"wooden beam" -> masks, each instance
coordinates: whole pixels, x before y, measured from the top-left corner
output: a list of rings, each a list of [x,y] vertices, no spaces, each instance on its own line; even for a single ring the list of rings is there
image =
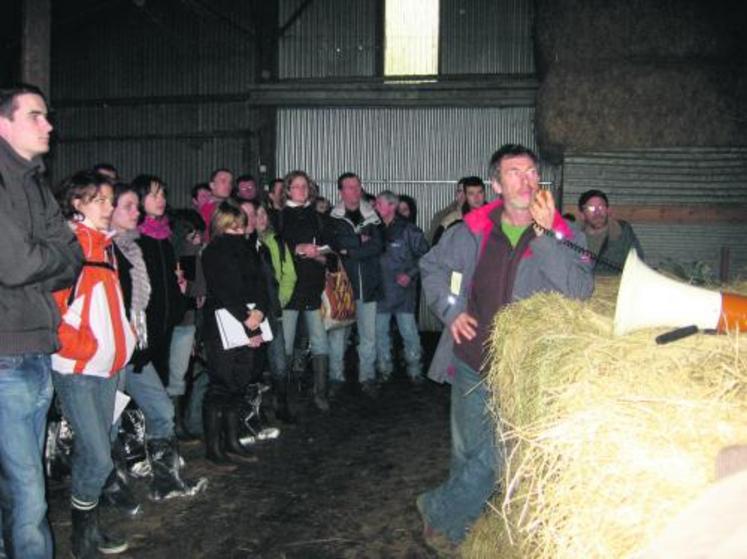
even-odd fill
[[[443,106],[494,107],[517,106],[534,107],[538,84],[536,77],[529,75],[493,75],[484,77],[449,78],[386,80],[375,78],[333,81],[305,80],[284,80],[279,82],[255,84],[239,94],[209,95],[193,95],[150,97],[99,98],[76,100],[55,99],[55,109],[76,107],[137,106],[163,104],[205,104],[241,102],[251,106],[301,107],[312,106],[336,107],[345,106]]]
[[[660,206],[620,205],[616,205],[611,208],[612,216],[633,223],[654,223],[677,224],[704,223],[736,223],[747,224],[747,205],[682,205]],[[573,213],[577,220],[581,220],[580,210],[574,205],[566,204],[563,208],[564,213]]]
[[[51,14],[51,0],[24,0],[22,12],[21,65],[21,81],[38,86],[49,99],[50,93]]]
[[[291,15],[284,25],[283,23],[279,30],[279,36],[282,37],[286,32],[301,16],[309,7],[313,2],[313,0],[305,0]]]

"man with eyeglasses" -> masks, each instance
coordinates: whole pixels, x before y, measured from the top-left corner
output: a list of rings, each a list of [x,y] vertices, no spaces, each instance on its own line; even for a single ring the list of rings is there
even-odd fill
[[[256,179],[250,174],[240,175],[236,180],[236,194],[240,201],[249,201],[257,199],[259,195]]]
[[[620,273],[630,249],[634,247],[639,258],[643,259],[643,251],[636,235],[631,225],[625,221],[612,218],[607,195],[601,190],[593,189],[585,192],[580,196],[578,204],[583,220],[583,230],[586,235],[589,250],[601,258],[594,263],[594,274],[599,275],[614,275]],[[618,269],[609,264],[616,264]]]

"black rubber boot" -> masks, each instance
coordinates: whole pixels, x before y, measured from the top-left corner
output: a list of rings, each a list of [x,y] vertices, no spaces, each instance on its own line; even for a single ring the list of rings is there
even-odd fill
[[[316,407],[323,412],[328,412],[330,408],[327,398],[327,388],[329,363],[327,355],[316,355],[312,357],[312,366],[314,378],[313,395],[313,400]]]
[[[154,501],[159,501],[176,497],[191,497],[202,491],[207,485],[207,478],[193,480],[182,478],[180,473],[181,465],[175,439],[152,439],[147,442],[147,448],[153,476],[149,498]]]
[[[223,415],[221,406],[216,403],[205,400],[203,404],[203,427],[206,450],[206,458],[215,464],[232,470],[236,468],[231,460],[224,451],[221,439],[223,428]]]
[[[184,423],[184,396],[171,396],[174,409],[174,428],[175,434],[178,440],[184,442],[193,441],[197,438],[189,432]]]
[[[122,480],[116,468],[113,468],[102,490],[101,497],[101,504],[117,508],[127,516],[134,517],[142,512],[141,506],[134,496],[128,484]]]
[[[71,554],[76,559],[94,559],[99,557],[99,552],[108,555],[122,553],[128,549],[128,545],[125,539],[101,531],[98,525],[98,503],[80,503],[76,501],[71,509],[72,529],[71,535],[72,545]]]
[[[276,419],[286,424],[290,424],[295,423],[295,419],[290,410],[288,402],[288,382],[287,377],[280,379],[273,379],[274,407],[274,412]]]
[[[240,432],[240,417],[239,408],[235,406],[225,408],[223,413],[225,441],[226,452],[236,459],[246,463],[253,463],[258,461],[258,458],[241,444],[239,440]]]
[[[135,516],[142,512],[142,508],[140,504],[136,499],[129,484],[129,477],[127,471],[127,460],[125,450],[118,436],[112,444],[111,453],[114,467],[108,478],[102,490],[100,502],[102,505],[115,507],[124,513],[128,516]]]

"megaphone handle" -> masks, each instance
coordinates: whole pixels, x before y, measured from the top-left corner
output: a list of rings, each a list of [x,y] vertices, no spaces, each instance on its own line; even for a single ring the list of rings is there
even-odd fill
[[[660,335],[655,338],[655,340],[658,345],[662,345],[676,341],[690,336],[698,332],[698,327],[694,325],[682,327]]]

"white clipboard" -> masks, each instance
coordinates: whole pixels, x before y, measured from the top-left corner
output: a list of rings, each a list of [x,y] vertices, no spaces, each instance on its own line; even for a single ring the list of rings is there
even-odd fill
[[[221,308],[215,310],[215,316],[223,347],[226,350],[231,349],[249,344],[249,338],[243,323],[238,320],[225,308]],[[268,320],[264,319],[260,325],[260,330],[263,342],[271,342],[274,336]],[[248,304],[249,311],[254,308],[255,304]]]

